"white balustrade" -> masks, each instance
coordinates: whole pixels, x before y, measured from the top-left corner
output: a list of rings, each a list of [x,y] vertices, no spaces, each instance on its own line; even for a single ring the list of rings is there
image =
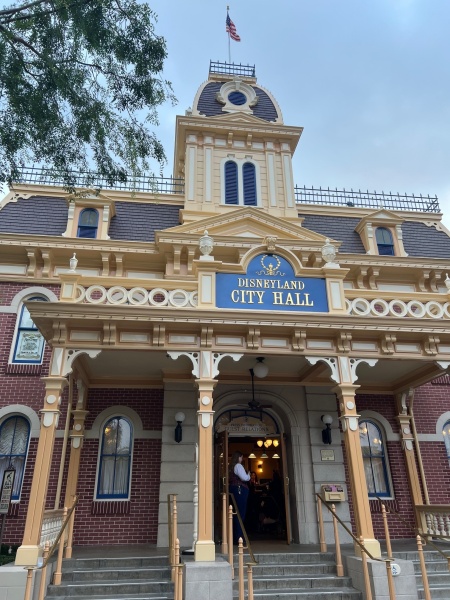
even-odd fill
[[[364,298],[356,298],[352,300],[346,298],[347,313],[354,316],[396,317],[401,318],[408,317],[417,318],[450,319],[450,302],[441,303],[434,301],[423,302],[416,300],[405,302],[403,300],[395,299],[389,301],[382,299],[378,299],[368,300]]]
[[[440,536],[450,538],[450,506],[442,505],[438,505],[434,506],[430,505],[424,505],[415,507],[424,517],[425,530],[423,533],[430,536]]]
[[[168,290],[161,288],[155,288],[148,290],[142,287],[135,287],[129,290],[122,286],[117,285],[109,288],[99,285],[93,285],[86,288],[77,284],[77,296],[74,302],[81,303],[123,305],[125,304],[138,306],[149,305],[156,307],[160,306],[181,308],[188,307],[196,307],[198,302],[198,294],[196,290],[192,291],[187,291],[182,289]]]
[[[51,547],[53,543],[54,543],[62,527],[63,523],[63,509],[57,509],[55,510],[49,510],[44,512],[44,516],[42,525],[41,534],[40,546],[43,548],[48,541]]]

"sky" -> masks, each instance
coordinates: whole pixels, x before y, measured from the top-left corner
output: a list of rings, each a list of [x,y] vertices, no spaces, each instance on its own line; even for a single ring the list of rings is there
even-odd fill
[[[277,0],[233,0],[228,11],[242,42],[231,42],[231,62],[255,65],[258,83],[273,93],[281,108],[285,124],[305,127],[293,159],[294,181],[299,186],[328,187],[438,196],[445,224],[450,229],[450,0]],[[171,82],[178,101],[176,107],[167,104],[159,108],[160,124],[156,131],[166,150],[168,163],[165,174],[172,174],[175,117],[191,106],[198,88],[207,78],[210,60],[228,62],[228,38],[225,29],[227,3],[216,0],[148,0],[158,18],[156,32],[166,38],[168,51],[164,77]]]

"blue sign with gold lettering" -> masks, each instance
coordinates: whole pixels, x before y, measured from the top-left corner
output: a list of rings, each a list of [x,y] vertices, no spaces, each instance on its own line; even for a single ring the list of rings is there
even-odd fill
[[[328,312],[328,305],[325,278],[296,277],[292,267],[286,259],[275,254],[261,254],[252,259],[248,267],[246,275],[218,273],[216,277],[216,305],[220,308],[230,308],[271,311],[276,310],[302,312]]]

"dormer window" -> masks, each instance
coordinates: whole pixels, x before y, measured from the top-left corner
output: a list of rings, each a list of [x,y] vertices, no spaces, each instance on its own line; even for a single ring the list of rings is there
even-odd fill
[[[223,186],[222,197],[225,204],[233,205],[258,206],[259,189],[256,164],[247,159],[242,160],[236,159],[226,160],[223,166]]]
[[[388,256],[395,256],[394,243],[392,234],[390,230],[384,227],[378,227],[376,230],[376,241],[378,249],[378,254]]]
[[[91,238],[95,239],[97,236],[97,234],[99,215],[97,210],[92,208],[86,208],[81,211],[79,219],[78,226],[77,237],[82,238]]]

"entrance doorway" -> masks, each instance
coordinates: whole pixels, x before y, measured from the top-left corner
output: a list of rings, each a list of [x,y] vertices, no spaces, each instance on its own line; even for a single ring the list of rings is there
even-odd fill
[[[246,471],[252,473],[252,479],[248,482],[249,492],[244,523],[250,541],[259,541],[284,540],[288,545],[291,541],[291,526],[289,504],[289,481],[287,470],[286,450],[283,436],[274,418],[263,410],[258,411],[231,409],[222,413],[216,422],[215,431],[214,462],[215,467],[214,474],[215,521],[216,541],[222,541],[222,529],[223,495],[227,498],[226,507],[232,503],[228,493],[228,471],[234,452],[238,451],[243,454],[243,465]]]

